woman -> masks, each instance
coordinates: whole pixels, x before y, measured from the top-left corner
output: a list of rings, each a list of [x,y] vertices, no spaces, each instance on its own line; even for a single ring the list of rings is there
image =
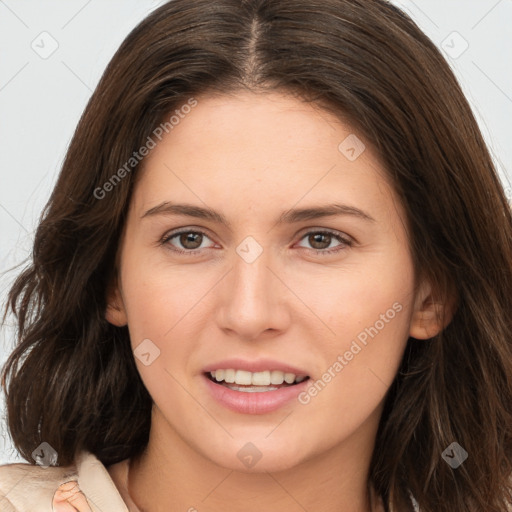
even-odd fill
[[[3,370],[9,425],[15,447],[31,463],[0,467],[1,509],[73,511],[244,510],[442,511],[507,511],[511,505],[512,399],[512,218],[504,193],[472,112],[446,62],[432,43],[405,14],[384,1],[330,0],[315,3],[293,0],[175,0],[160,7],[131,32],[113,58],[83,114],[35,238],[33,264],[20,275],[10,293],[10,304],[19,321],[19,341]]]

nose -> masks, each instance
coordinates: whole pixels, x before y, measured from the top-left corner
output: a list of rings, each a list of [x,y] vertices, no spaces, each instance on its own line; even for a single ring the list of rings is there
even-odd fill
[[[276,335],[286,329],[290,320],[290,313],[287,302],[291,294],[279,277],[279,272],[272,263],[268,253],[264,251],[254,262],[247,262],[237,254],[234,255],[232,269],[223,280],[217,312],[217,321],[220,328],[226,332],[248,341]]]

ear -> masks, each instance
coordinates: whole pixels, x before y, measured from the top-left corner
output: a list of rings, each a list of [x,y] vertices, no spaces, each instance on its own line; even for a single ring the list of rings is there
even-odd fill
[[[442,300],[434,297],[431,284],[427,281],[423,280],[420,285],[416,294],[413,313],[410,326],[410,337],[418,339],[428,339],[432,338],[441,332],[451,321],[455,312],[456,306],[455,294],[451,292],[446,294],[446,298]]]
[[[121,327],[127,325],[127,317],[123,299],[118,283],[117,274],[112,279],[108,287],[107,294],[107,307],[105,313],[105,317],[108,322],[116,326]]]

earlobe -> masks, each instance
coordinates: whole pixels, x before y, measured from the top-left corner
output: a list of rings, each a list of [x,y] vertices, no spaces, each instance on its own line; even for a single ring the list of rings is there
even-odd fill
[[[115,278],[109,288],[107,295],[107,305],[105,313],[105,317],[108,322],[116,326],[121,327],[127,325],[127,317],[122,297],[117,282],[117,278]]]
[[[455,300],[451,295],[443,301],[437,300],[433,297],[432,289],[429,283],[424,282],[420,287],[418,294],[417,294],[410,326],[410,337],[418,339],[431,339],[442,331],[451,321],[453,317],[455,309]]]

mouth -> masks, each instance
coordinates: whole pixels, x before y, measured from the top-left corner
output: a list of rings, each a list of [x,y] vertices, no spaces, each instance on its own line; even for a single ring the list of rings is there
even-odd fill
[[[248,393],[258,393],[276,391],[281,389],[295,386],[309,379],[309,375],[299,375],[292,373],[288,373],[278,370],[266,370],[257,372],[253,372],[237,369],[217,369],[204,374],[210,381],[233,391]]]
[[[253,373],[245,370],[225,369],[221,370],[211,370],[203,374],[204,380],[209,396],[219,405],[237,413],[253,415],[258,414],[265,414],[274,412],[285,406],[299,403],[297,397],[307,388],[310,379],[308,375],[287,374],[280,371],[261,371]]]

